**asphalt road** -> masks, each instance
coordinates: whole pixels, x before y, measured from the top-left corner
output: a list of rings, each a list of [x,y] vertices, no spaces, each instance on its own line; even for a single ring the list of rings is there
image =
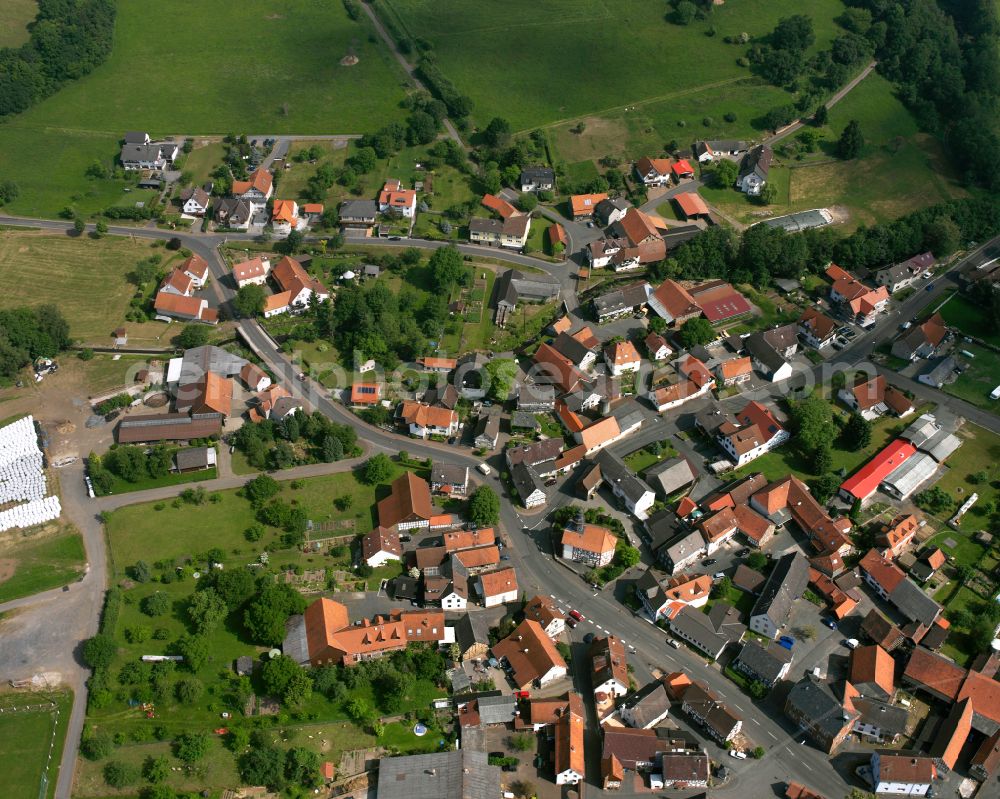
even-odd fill
[[[62,490],[65,513],[82,531],[91,568],[86,577],[66,594],[49,592],[18,603],[24,623],[5,637],[5,652],[17,652],[26,664],[42,662],[62,668],[76,693],[56,794],[61,799],[70,797],[74,765],[86,708],[85,670],[76,658],[80,643],[95,632],[107,578],[104,541],[95,506],[84,494],[81,462],[63,472]],[[510,554],[525,593],[545,593],[588,617],[576,632],[582,634],[591,627],[612,632],[636,649],[629,654],[641,673],[647,669],[684,670],[705,681],[742,713],[750,702],[716,668],[688,651],[669,648],[659,630],[633,615],[606,591],[594,592],[578,575],[552,559],[544,518],[550,511],[573,500],[563,489],[542,513],[518,513],[508,497],[501,504],[501,519],[511,541]],[[726,760],[735,777],[720,793],[766,796],[775,782],[794,777],[831,796],[844,794],[849,785],[821,751],[798,744],[797,730],[781,716],[780,709],[766,705],[745,712],[746,734],[769,750],[762,762]],[[239,333],[294,394],[331,418],[354,426],[367,447],[392,452],[401,449],[442,462],[475,467],[480,461],[466,451],[443,444],[416,441],[366,425],[311,380],[298,381],[296,368],[255,322],[243,320],[238,325]],[[213,271],[212,290],[221,304],[229,300],[234,292],[217,248],[227,236],[115,226],[108,232],[145,238],[167,238],[177,235],[184,245],[206,258]],[[951,269],[948,278],[937,276],[933,292],[918,291],[870,334],[839,354],[839,362],[850,365],[866,358],[878,341],[893,334],[899,319],[911,319],[922,307],[945,291],[947,280],[973,256],[975,252]],[[1000,420],[930,387],[914,383],[913,391],[995,431],[1000,431]],[[539,268],[559,279],[565,288],[572,286],[567,266],[486,248],[462,246],[461,251]],[[27,623],[36,614],[43,618],[58,595],[62,625],[45,624],[50,638],[46,648],[38,633],[38,625]],[[71,225],[62,221],[0,217],[0,223],[66,231]],[[433,248],[441,244],[414,240],[394,242],[368,240],[369,245]],[[108,506],[147,499],[133,495],[104,501]],[[490,478],[475,475],[503,493],[495,468]],[[588,728],[588,751],[596,751],[598,731]],[[11,669],[10,661],[0,657],[0,668]],[[785,388],[779,384],[773,390],[778,394]]]

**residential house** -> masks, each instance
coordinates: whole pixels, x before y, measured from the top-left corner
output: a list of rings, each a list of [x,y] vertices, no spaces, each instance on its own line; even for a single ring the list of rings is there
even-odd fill
[[[921,358],[929,358],[936,354],[938,348],[948,335],[948,329],[943,319],[939,313],[935,313],[922,323],[913,326],[902,333],[893,343],[891,349],[891,354],[899,358],[911,361]]]
[[[626,373],[638,371],[641,365],[641,357],[633,344],[626,340],[607,345],[604,350],[604,358],[613,376],[619,376]]]
[[[470,660],[484,660],[488,657],[489,645],[489,625],[481,613],[465,613],[454,623],[455,639],[459,647],[459,660],[463,662]]]
[[[193,187],[182,190],[179,197],[181,201],[183,214],[200,217],[204,216],[208,209],[210,201],[209,194],[201,187]]]
[[[170,141],[154,142],[149,139],[148,134],[142,134],[141,137],[134,137],[134,141],[125,140],[120,153],[120,158],[123,168],[128,171],[137,170],[163,170],[171,167],[178,156],[179,148],[175,142]]]
[[[837,329],[837,322],[815,308],[811,307],[805,310],[798,321],[798,332],[805,342],[815,349],[822,349],[832,343],[835,337]]]
[[[554,170],[548,167],[536,166],[523,167],[520,174],[520,187],[522,192],[550,191],[554,190],[555,178]]]
[[[594,568],[600,568],[610,563],[614,557],[617,538],[611,531],[598,525],[584,523],[563,529],[561,541],[562,549],[562,557],[567,560],[584,563]]]
[[[641,313],[648,300],[649,286],[646,282],[639,282],[595,297],[592,301],[593,308],[599,323],[607,322],[624,316],[637,314]]]
[[[411,219],[415,217],[417,208],[417,200],[416,191],[402,188],[401,183],[398,179],[390,179],[385,182],[379,195],[378,202],[380,213]]]
[[[697,525],[706,541],[706,554],[711,555],[733,538],[738,530],[735,514],[732,508],[723,508],[702,518]]]
[[[172,294],[181,297],[190,297],[194,291],[194,281],[187,275],[179,269],[172,269],[164,278],[161,282],[158,291],[160,293]]]
[[[674,574],[687,568],[706,555],[705,541],[699,530],[673,526],[670,519],[677,519],[673,511],[663,510],[646,519],[646,526],[652,535],[656,536],[656,546],[652,548],[656,554],[657,560],[669,574]],[[665,532],[670,531],[672,535]]]
[[[899,514],[890,521],[883,524],[876,538],[876,544],[882,556],[889,558],[897,558],[908,549],[920,525],[917,517],[912,514]]]
[[[664,337],[656,333],[650,333],[645,337],[644,342],[649,358],[654,361],[662,361],[667,359],[674,352],[667,343]]]
[[[341,203],[339,211],[339,220],[342,228],[353,229],[368,229],[374,227],[379,209],[378,203],[372,200],[349,200]]]
[[[916,625],[914,636],[919,641],[923,634],[933,626],[942,612],[942,607],[907,577],[901,569],[884,557],[876,549],[872,549],[858,562],[865,580],[881,598],[891,603],[908,619]]]
[[[515,571],[512,567],[492,572],[483,573],[478,576],[478,592],[482,600],[484,607],[493,607],[517,600],[519,592]]]
[[[510,269],[500,274],[495,281],[494,290],[494,299],[498,310],[513,311],[520,302],[543,303],[556,298],[560,289],[558,282],[546,275],[529,275],[514,269]]]
[[[759,634],[774,639],[787,622],[792,606],[803,594],[808,584],[808,561],[796,551],[783,556],[773,568],[759,595],[750,615],[750,629]]]
[[[443,533],[442,541],[447,552],[451,553],[491,546],[496,543],[496,531],[492,528],[483,528],[475,530],[460,530]]]
[[[816,742],[822,750],[830,754],[837,749],[851,731],[859,714],[853,708],[845,706],[835,696],[827,683],[811,676],[807,676],[796,683],[788,694],[784,708],[785,714]]]
[[[526,690],[534,685],[543,686],[567,675],[567,666],[551,639],[547,635],[539,623],[526,618],[510,635],[492,647],[493,655],[508,667],[511,679],[519,689]]]
[[[612,783],[616,780],[620,785],[624,778],[624,771],[646,772],[653,768],[657,760],[659,752],[665,748],[664,742],[660,739],[655,730],[630,728],[606,725],[602,729],[603,738],[602,769],[605,784],[609,783],[609,778],[613,776]],[[612,763],[617,763],[617,777],[613,777],[615,772]]]
[[[214,215],[216,223],[219,228],[241,231],[247,231],[253,218],[254,208],[249,201],[238,198],[220,198],[215,201],[214,208]]]
[[[209,278],[210,274],[208,263],[201,257],[193,253],[181,263],[182,264],[175,269],[190,278],[195,289],[203,288]]]
[[[380,405],[382,396],[381,389],[381,385],[377,383],[364,383],[356,382],[351,385],[350,403],[352,407],[370,407]]]
[[[621,219],[611,225],[609,229],[613,236],[626,240],[630,248],[636,248],[639,263],[645,264],[661,260],[666,256],[666,245],[662,234],[669,229],[661,218],[649,215],[636,208],[630,208]]]
[[[925,583],[933,577],[937,572],[947,561],[947,557],[941,549],[934,547],[926,547],[919,555],[916,560],[909,568],[909,575],[921,583]]]
[[[559,785],[577,785],[585,779],[585,757],[584,744],[585,712],[580,695],[569,691],[566,710],[555,723],[553,748],[554,748],[554,761],[555,783]]]
[[[555,338],[551,346],[558,353],[579,369],[588,370],[596,362],[599,343],[589,329],[585,327],[575,334],[561,333]]]
[[[630,684],[624,645],[618,637],[610,636],[595,638],[590,646],[588,654],[591,666],[591,683],[594,694],[604,694],[609,697],[615,698],[623,696],[629,692]]]
[[[694,144],[694,153],[697,159],[701,163],[711,162],[721,157],[735,157],[748,151],[748,142],[735,140],[718,140],[714,141],[699,141]]]
[[[267,169],[260,167],[249,175],[246,181],[238,180],[232,182],[231,193],[234,198],[245,200],[252,206],[254,211],[262,211],[273,194],[273,176]]]
[[[738,468],[768,452],[778,447],[790,438],[790,434],[780,423],[772,410],[755,401],[750,401],[737,413],[735,422],[727,422],[720,426],[716,435],[716,441]]]
[[[608,193],[591,193],[593,194],[574,195],[570,197],[570,206],[573,220],[585,219],[590,218],[594,213],[598,204],[602,201],[608,199]]]
[[[487,193],[481,198],[481,205],[500,217],[505,220],[521,213],[517,208],[507,201],[491,194]]]
[[[527,383],[518,383],[516,390],[516,406],[518,411],[537,412],[550,411],[554,409],[555,401],[555,389],[550,385]]]
[[[819,553],[845,554],[851,550],[852,544],[847,535],[851,528],[849,520],[842,517],[833,520],[811,494],[807,486],[796,477],[790,475],[780,480],[769,484],[753,493],[750,499],[750,507],[779,526],[793,520],[810,539],[813,546]]]
[[[680,456],[673,458],[667,458],[648,468],[645,472],[645,481],[665,499],[692,485],[697,479],[697,474],[689,461],[685,457]]]
[[[682,710],[704,729],[709,736],[721,744],[733,739],[742,730],[742,719],[738,716],[703,683],[694,680],[683,694]]]
[[[922,273],[934,267],[936,263],[933,253],[928,251],[917,255],[903,262],[879,269],[876,273],[875,280],[878,285],[885,286],[890,294],[894,293],[910,286],[920,279]]]
[[[561,439],[546,439],[530,444],[515,446],[509,446],[505,451],[505,457],[508,467],[512,468],[519,464],[531,467],[542,477],[548,477],[556,474],[557,470],[555,464],[557,458],[562,451],[563,443]]]
[[[938,775],[933,758],[894,751],[877,751],[872,753],[870,764],[872,782],[876,796],[889,795],[927,796],[932,789],[934,781]]]
[[[844,387],[838,393],[838,398],[852,410],[862,415],[866,420],[871,421],[889,412],[898,417],[903,417],[914,411],[913,402],[902,392],[887,383],[886,378],[882,375],[876,375],[865,379],[859,379],[853,387]]]
[[[500,430],[500,415],[499,408],[494,407],[485,409],[479,415],[474,431],[474,444],[476,448],[490,450],[494,450],[497,446]]]
[[[939,389],[946,385],[955,381],[964,368],[960,362],[954,357],[949,356],[942,359],[932,366],[930,370],[918,376],[918,381],[922,383]]]
[[[857,646],[851,653],[850,660],[849,682],[860,696],[891,702],[895,693],[895,661],[889,653],[877,644]]]
[[[408,427],[410,435],[422,438],[433,436],[450,437],[457,433],[459,424],[458,416],[454,411],[444,408],[406,400],[398,406],[397,417],[401,423]]]
[[[522,505],[527,509],[538,507],[545,504],[547,499],[543,482],[534,468],[522,462],[518,462],[511,467],[511,479],[518,497]]]
[[[716,381],[719,386],[726,387],[743,383],[749,380],[753,374],[753,369],[751,356],[733,358],[719,363],[715,368]]]
[[[873,608],[862,621],[861,634],[890,653],[904,644],[905,638],[901,630],[889,621],[877,610]]]
[[[312,302],[326,301],[329,297],[329,291],[317,280],[309,275],[302,266],[300,262],[288,256],[283,256],[271,271],[271,275],[281,289],[280,295],[273,295],[271,299],[280,299],[290,311],[297,311],[305,308]]]
[[[708,219],[710,216],[710,209],[704,200],[695,192],[683,192],[675,195],[671,198],[677,207],[682,217],[687,220],[698,219]]]
[[[889,293],[884,285],[873,289],[864,284],[854,276],[835,264],[830,264],[825,273],[831,280],[830,299],[849,310],[856,323],[864,327],[873,323],[876,315],[883,312],[888,304]]]
[[[392,482],[389,495],[377,503],[379,523],[382,527],[402,531],[428,527],[433,513],[429,484],[409,471]]]
[[[567,616],[548,597],[537,595],[527,602],[523,610],[524,618],[532,620],[538,623],[549,638],[555,640],[561,636],[565,630]]]
[[[628,697],[622,702],[619,708],[619,715],[622,721],[630,727],[640,729],[651,729],[658,726],[668,715],[671,704],[671,700],[662,681],[654,680],[642,689]]]
[[[773,159],[773,149],[768,145],[757,145],[746,152],[740,163],[736,187],[741,191],[751,196],[757,196],[767,181],[771,164]]]
[[[679,574],[664,581],[661,575],[651,568],[644,572],[635,582],[636,594],[645,609],[654,622],[673,619],[684,607],[699,609],[706,605],[711,592],[712,580],[708,575]]]
[[[672,171],[672,161],[668,158],[652,158],[644,157],[635,162],[634,169],[637,177],[645,186],[663,186],[671,183]]]
[[[386,565],[389,561],[400,561],[402,557],[402,548],[398,533],[381,526],[378,526],[361,538],[361,558],[369,567],[376,568]]]
[[[473,217],[469,222],[469,239],[474,243],[516,249],[524,248],[530,232],[531,216],[526,214],[518,214],[503,220]]]
[[[595,210],[595,215],[602,227],[607,227],[620,220],[632,206],[630,202],[624,198],[607,198],[598,203]]]
[[[232,268],[232,275],[238,289],[248,285],[265,285],[271,268],[269,259],[261,257],[255,258],[235,264]]]
[[[769,688],[773,688],[778,682],[786,677],[790,669],[792,658],[792,652],[772,641],[765,647],[756,641],[751,640],[744,643],[739,653],[730,664],[733,669],[749,678],[750,680],[759,682]]]
[[[607,451],[601,451],[594,460],[600,468],[602,479],[629,512],[640,520],[645,520],[655,501],[655,494],[648,485],[638,478],[619,457]]]
[[[714,660],[718,659],[726,647],[741,640],[747,628],[739,621],[739,611],[724,601],[717,601],[707,613],[687,605],[681,608],[669,622],[669,629],[677,637],[685,641]]]
[[[202,322],[208,324],[218,324],[218,313],[216,309],[209,308],[207,300],[200,298],[181,296],[167,292],[158,292],[154,302],[154,309],[157,319],[170,322],[174,319],[192,322]]]
[[[412,642],[439,644],[449,643],[454,629],[445,627],[444,613],[438,612],[395,610],[351,625],[346,606],[326,598],[319,598],[308,606],[303,615],[289,620],[283,651],[301,664],[309,664],[315,667],[341,664],[349,666],[404,649]]]
[[[698,787],[707,787],[709,778],[711,762],[707,753],[703,751],[696,753],[677,751],[666,751],[661,753],[660,762],[660,772],[651,776],[651,782],[657,778],[661,781],[664,788],[687,789]]]
[[[272,208],[271,221],[274,234],[280,236],[287,236],[294,230],[300,229],[302,221],[299,216],[299,206],[295,200],[275,199]]]

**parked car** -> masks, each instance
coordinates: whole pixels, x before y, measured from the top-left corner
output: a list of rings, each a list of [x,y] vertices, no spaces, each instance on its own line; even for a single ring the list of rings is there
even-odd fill
[[[666,640],[669,645],[676,649],[679,649],[681,645],[680,642],[673,638],[668,637]]]
[[[934,283],[930,283],[925,287],[925,291],[929,292],[933,291],[934,287]]]
[[[593,642],[595,637],[593,633],[587,633],[583,639],[584,643],[589,644]]]
[[[858,639],[850,638],[843,641],[844,646],[852,650],[856,648],[859,644]]]
[[[794,639],[789,636],[783,635],[778,638],[779,647],[780,646],[790,651],[791,651],[795,643]]]
[[[721,571],[714,574],[713,575],[713,579],[719,580],[725,577],[725,573]]]
[[[736,557],[743,557],[747,556],[750,552],[750,548],[745,547],[736,551],[735,554]]]
[[[747,759],[746,753],[736,749],[732,749],[729,753],[730,756],[737,759]]]
[[[484,475],[490,475],[491,471],[490,466],[485,463],[480,463],[477,467],[478,471],[479,471]]]
[[[713,558],[706,558],[701,562],[703,566],[711,566],[717,564],[717,559]]]
[[[824,619],[824,624],[831,629],[837,630],[837,622],[833,619],[826,618],[828,619]]]
[[[578,622],[584,620],[583,616],[579,611],[575,610],[571,610],[568,612],[568,616]]]

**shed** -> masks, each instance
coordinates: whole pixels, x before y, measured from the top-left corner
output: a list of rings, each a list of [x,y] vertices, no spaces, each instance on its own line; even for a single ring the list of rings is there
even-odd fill
[[[235,670],[237,675],[242,676],[248,676],[253,673],[254,662],[252,657],[248,655],[244,655],[237,658],[235,664]]]

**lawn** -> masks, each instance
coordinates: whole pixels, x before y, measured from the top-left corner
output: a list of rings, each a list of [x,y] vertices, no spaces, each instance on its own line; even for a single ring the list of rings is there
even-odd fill
[[[984,310],[981,305],[960,294],[954,293],[944,304],[940,306],[939,311],[947,324],[956,327],[968,336],[980,339],[1000,348],[1000,333]]]
[[[215,479],[218,475],[215,466],[201,471],[180,473],[176,472],[171,472],[162,477],[147,479],[135,482],[129,482],[115,476],[109,494],[119,494],[197,482]]]
[[[443,73],[474,101],[476,119],[483,124],[496,114],[508,118],[515,129],[525,129],[626,106],[697,86],[711,85],[748,76],[750,71],[735,64],[748,48],[725,44],[722,38],[745,31],[756,37],[770,32],[779,18],[801,12],[803,6],[793,0],[744,0],[714,7],[708,20],[681,27],[664,21],[665,6],[646,0],[624,0],[611,6],[598,0],[554,0],[543,5],[526,0],[517,0],[501,5],[465,3],[459,0],[387,0],[412,37],[428,39]],[[817,36],[816,49],[827,46],[838,30],[832,20],[844,9],[837,0],[815,0],[809,7]],[[691,52],[697,46],[697,70],[692,69]],[[713,25],[717,32],[713,38],[704,34]]]
[[[1000,477],[1000,436],[967,421],[957,434],[964,441],[961,447],[948,461],[943,476],[936,484],[956,500],[955,509],[973,492],[979,495],[978,503],[962,518],[961,531],[970,534],[986,526],[987,518],[982,509],[993,503],[1000,503],[1000,491],[993,485]],[[970,482],[969,477],[983,471],[987,473],[989,480],[976,484]],[[961,536],[952,530],[951,537],[958,541]],[[975,558],[970,558],[969,562],[974,562]]]
[[[3,6],[0,10],[0,47],[19,47],[29,40],[27,26],[36,16],[38,9],[36,0],[4,0]]]
[[[27,596],[71,583],[83,575],[86,556],[82,539],[78,531],[71,527],[60,529],[55,525],[49,525],[34,533],[15,536],[6,536],[0,546],[0,562],[13,565],[13,574],[7,579],[0,581],[0,603]]]
[[[210,180],[211,173],[222,163],[226,153],[225,145],[221,141],[209,140],[196,141],[191,152],[184,156],[178,167],[184,172],[190,172],[192,179],[192,185],[201,186]]]
[[[171,4],[170,21],[150,36],[149,4],[140,0],[119,0],[114,49],[107,62],[82,79],[64,86],[57,94],[0,127],[0,174],[19,183],[22,195],[6,209],[12,213],[52,216],[70,201],[70,194],[87,195],[88,183],[83,171],[95,160],[112,165],[125,130],[148,130],[151,135],[253,133],[361,133],[402,117],[407,80],[365,18],[359,23],[350,20],[341,2],[250,0],[239,3],[206,3],[184,0]],[[92,196],[83,196],[77,205],[87,213],[110,204],[122,191],[109,181]],[[252,45],[252,56],[234,58],[234,47]],[[353,52],[360,62],[353,66],[341,66],[340,59]]]
[[[667,458],[672,457],[675,453],[672,447],[667,443],[665,449],[659,456],[655,455],[644,448],[633,451],[624,457],[624,461],[633,472],[640,475],[652,466]]]
[[[119,388],[123,389],[134,384],[134,375],[137,370],[148,368],[150,361],[149,357],[123,355],[116,360],[110,355],[95,355],[90,361],[80,361],[80,368],[84,369],[87,389],[92,396]],[[132,338],[131,325],[129,325],[130,339]]]
[[[126,278],[139,261],[160,250],[153,249],[150,243],[121,237],[107,237],[97,240],[86,237],[46,234],[30,231],[7,231],[0,240],[0,307],[33,306],[48,303],[57,304],[69,323],[71,335],[88,343],[109,344],[112,331],[122,323],[135,289]]]
[[[5,708],[15,707],[27,701],[33,705],[54,702],[57,709],[47,710],[6,712],[0,715],[0,741],[4,742],[0,749],[0,770],[4,775],[4,795],[10,799],[37,799],[54,796],[61,756],[72,703],[72,695],[66,692],[51,695],[34,693],[29,696],[22,694],[7,694],[0,698],[0,703]],[[43,794],[40,788],[44,777],[47,787]]]
[[[990,399],[990,393],[1000,385],[1000,357],[993,351],[975,344],[960,342],[956,347],[955,355],[969,366],[953,383],[943,386],[943,390],[947,393],[965,400],[972,404],[994,413],[1000,412],[1000,401]],[[970,359],[960,353],[964,351],[972,353],[976,356]]]

